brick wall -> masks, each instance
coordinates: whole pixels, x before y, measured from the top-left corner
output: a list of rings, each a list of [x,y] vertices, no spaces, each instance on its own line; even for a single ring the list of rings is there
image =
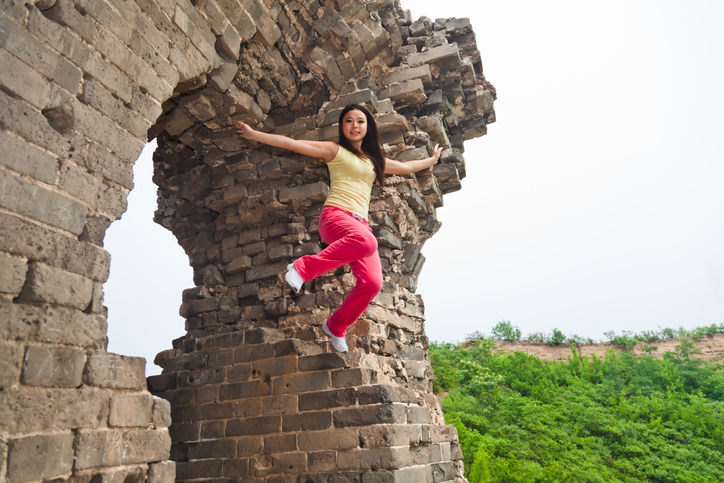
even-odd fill
[[[463,141],[483,134],[494,119],[494,88],[485,80],[473,32],[467,19],[415,20],[394,0],[6,0],[0,4],[0,427],[0,477],[12,482],[64,479],[116,482],[243,478],[247,481],[448,481],[461,477],[456,435],[444,422],[432,390],[422,303],[414,288],[424,261],[419,249],[440,227],[435,215],[444,194],[459,189],[465,173]],[[292,258],[321,250],[316,223],[329,182],[323,163],[239,139],[232,126],[240,119],[262,129],[308,139],[335,139],[338,111],[350,102],[363,102],[375,111],[388,155],[402,161],[427,156],[435,142],[447,148],[435,169],[405,177],[388,177],[388,187],[374,190],[370,221],[379,242],[385,276],[384,289],[353,329],[349,355],[332,353],[318,328],[355,281],[344,268],[316,280],[295,296],[285,287],[279,273]],[[147,139],[158,137],[154,180],[160,187],[156,221],[173,231],[189,256],[196,286],[185,291],[182,309],[188,334],[157,358],[165,373],[146,382],[144,360],[107,353],[102,286],[108,275],[109,255],[103,248],[104,231],[125,211],[134,163]]]

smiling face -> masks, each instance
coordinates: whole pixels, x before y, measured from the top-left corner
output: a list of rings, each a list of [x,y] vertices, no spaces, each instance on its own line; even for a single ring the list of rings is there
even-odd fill
[[[346,139],[359,148],[367,132],[367,119],[365,115],[362,111],[354,109],[345,114],[342,120],[342,132]]]

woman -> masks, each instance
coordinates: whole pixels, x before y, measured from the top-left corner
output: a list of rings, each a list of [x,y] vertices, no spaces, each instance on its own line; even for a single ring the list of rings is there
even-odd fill
[[[304,282],[349,263],[357,282],[340,307],[323,325],[324,332],[330,336],[333,347],[339,352],[346,352],[348,348],[345,338],[346,330],[365,310],[382,287],[382,270],[376,240],[367,222],[371,190],[374,180],[384,187],[384,174],[406,175],[435,165],[443,149],[436,144],[432,157],[403,163],[385,158],[383,149],[373,116],[364,106],[350,105],[343,110],[339,119],[339,142],[295,140],[285,136],[259,132],[241,122],[237,122],[237,131],[242,137],[315,158],[321,158],[327,163],[330,173],[330,190],[319,220],[319,230],[322,240],[329,245],[318,254],[303,256],[289,265],[285,278],[296,293],[300,290]]]

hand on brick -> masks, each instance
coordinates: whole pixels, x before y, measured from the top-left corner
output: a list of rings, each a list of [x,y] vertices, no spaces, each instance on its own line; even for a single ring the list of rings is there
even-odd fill
[[[251,139],[251,137],[255,132],[256,131],[249,126],[249,125],[244,123],[240,121],[238,121],[236,127],[237,125],[237,132],[242,138]]]
[[[433,164],[437,163],[441,155],[441,153],[443,149],[439,144],[436,144],[433,151],[433,156],[432,156],[435,160]]]

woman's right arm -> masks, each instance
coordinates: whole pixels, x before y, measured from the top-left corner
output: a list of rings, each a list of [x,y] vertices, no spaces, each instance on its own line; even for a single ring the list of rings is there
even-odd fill
[[[266,133],[252,129],[249,125],[239,121],[237,124],[237,132],[241,137],[295,152],[307,156],[315,158],[321,158],[328,162],[332,161],[337,154],[339,147],[336,143],[329,141],[315,141],[297,140],[281,135]]]

